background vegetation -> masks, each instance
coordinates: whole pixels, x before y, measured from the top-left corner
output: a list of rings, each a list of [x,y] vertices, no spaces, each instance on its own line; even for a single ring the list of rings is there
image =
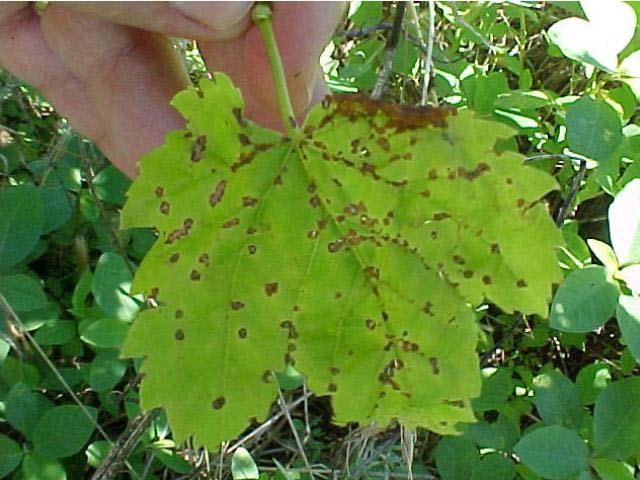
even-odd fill
[[[163,412],[139,412],[136,364],[118,358],[118,351],[132,319],[146,300],[127,295],[132,273],[155,239],[152,232],[142,229],[119,230],[119,214],[129,183],[88,141],[78,136],[38,93],[6,72],[0,72],[0,433],[0,478],[51,480],[95,478],[183,479],[194,478],[326,478],[559,479],[633,480],[637,475],[640,452],[640,300],[640,129],[637,110],[640,91],[640,4],[613,2],[420,2],[412,6],[385,2],[355,3],[320,60],[332,91],[371,93],[387,65],[391,70],[381,98],[403,104],[426,103],[464,107],[516,128],[518,136],[503,147],[520,151],[532,165],[554,174],[562,190],[545,199],[567,242],[557,257],[567,277],[556,293],[550,319],[504,314],[488,304],[476,311],[483,332],[477,345],[483,370],[483,391],[473,405],[479,422],[464,428],[462,436],[442,438],[424,431],[408,432],[398,427],[383,431],[358,425],[332,426],[329,401],[311,395],[294,369],[279,376],[282,393],[266,424],[248,430],[245,437],[215,453],[174,444]],[[194,44],[176,41],[195,80],[206,74]],[[399,9],[402,19],[395,46],[390,44]],[[429,89],[423,96],[426,68]]]

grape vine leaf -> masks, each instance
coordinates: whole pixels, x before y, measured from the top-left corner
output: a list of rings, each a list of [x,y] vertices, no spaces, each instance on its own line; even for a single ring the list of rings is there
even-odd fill
[[[164,144],[141,159],[141,174],[131,187],[123,213],[124,227],[154,227],[159,237],[137,271],[132,290],[152,297],[159,306],[140,312],[123,346],[123,356],[143,356],[142,408],[165,407],[177,441],[194,434],[195,442],[212,448],[242,432],[252,419],[263,420],[278,389],[271,372],[281,370],[286,361],[294,362],[316,394],[333,397],[334,421],[386,424],[396,419],[409,427],[422,426],[441,433],[455,433],[455,423],[475,420],[468,401],[480,393],[480,378],[475,348],[478,333],[472,307],[487,298],[504,310],[546,315],[552,283],[560,280],[554,249],[563,242],[539,199],[557,185],[548,174],[523,165],[523,157],[510,152],[495,153],[496,141],[514,134],[508,127],[475,118],[472,112],[392,106],[357,97],[337,97],[314,108],[301,128],[300,139],[289,139],[243,119],[241,95],[225,75],[217,73],[212,79],[178,94],[172,103],[188,121],[186,130],[168,133]]]

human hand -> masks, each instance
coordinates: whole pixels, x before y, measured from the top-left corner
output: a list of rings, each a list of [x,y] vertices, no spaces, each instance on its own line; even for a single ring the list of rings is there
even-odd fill
[[[189,79],[168,36],[195,39],[209,69],[227,73],[242,91],[245,100],[247,117],[269,128],[280,128],[278,109],[268,64],[259,32],[250,22],[251,2],[54,2],[39,16],[27,2],[0,3],[0,65],[42,92],[79,132],[93,140],[113,164],[132,177],[137,173],[136,163],[140,156],[161,143],[166,132],[183,127],[185,122],[168,103],[174,94],[189,85]],[[294,110],[298,115],[327,92],[317,61],[322,49],[328,41],[344,9],[343,2],[274,2],[273,25],[281,53]]]

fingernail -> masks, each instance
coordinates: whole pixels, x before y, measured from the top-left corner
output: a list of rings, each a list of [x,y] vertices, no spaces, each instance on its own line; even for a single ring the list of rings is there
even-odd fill
[[[248,14],[253,2],[242,1],[234,2],[206,2],[184,1],[170,1],[172,7],[191,19],[199,22],[215,30],[226,30],[240,23]]]

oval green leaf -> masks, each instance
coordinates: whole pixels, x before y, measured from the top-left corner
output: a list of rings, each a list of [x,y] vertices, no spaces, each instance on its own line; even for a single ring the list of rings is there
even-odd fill
[[[4,478],[16,468],[22,460],[23,452],[20,446],[15,441],[4,435],[0,434],[0,478]]]
[[[597,453],[611,459],[625,459],[640,452],[640,377],[634,377],[612,383],[600,395],[595,404],[593,428],[594,445]]]
[[[61,405],[53,408],[45,413],[35,427],[33,435],[34,448],[37,453],[48,458],[62,458],[70,456],[80,451],[89,440],[94,430],[94,424],[85,414],[79,406],[73,405]],[[95,408],[86,406],[88,411],[95,421],[97,412]]]
[[[588,467],[588,448],[576,431],[562,426],[555,425],[539,428],[525,435],[514,447],[514,451],[525,465],[542,477],[550,479],[560,479],[577,474]]]
[[[578,270],[572,271],[558,289],[551,305],[550,320],[551,327],[564,332],[589,332],[601,326],[613,315],[618,301],[619,289],[618,285],[610,279],[605,267],[594,265]]]
[[[24,184],[16,186],[12,186],[0,189],[0,206],[2,210],[0,217],[0,271],[17,263],[26,257],[35,247],[43,230],[44,220],[44,209],[42,201],[38,192],[32,184]]]

